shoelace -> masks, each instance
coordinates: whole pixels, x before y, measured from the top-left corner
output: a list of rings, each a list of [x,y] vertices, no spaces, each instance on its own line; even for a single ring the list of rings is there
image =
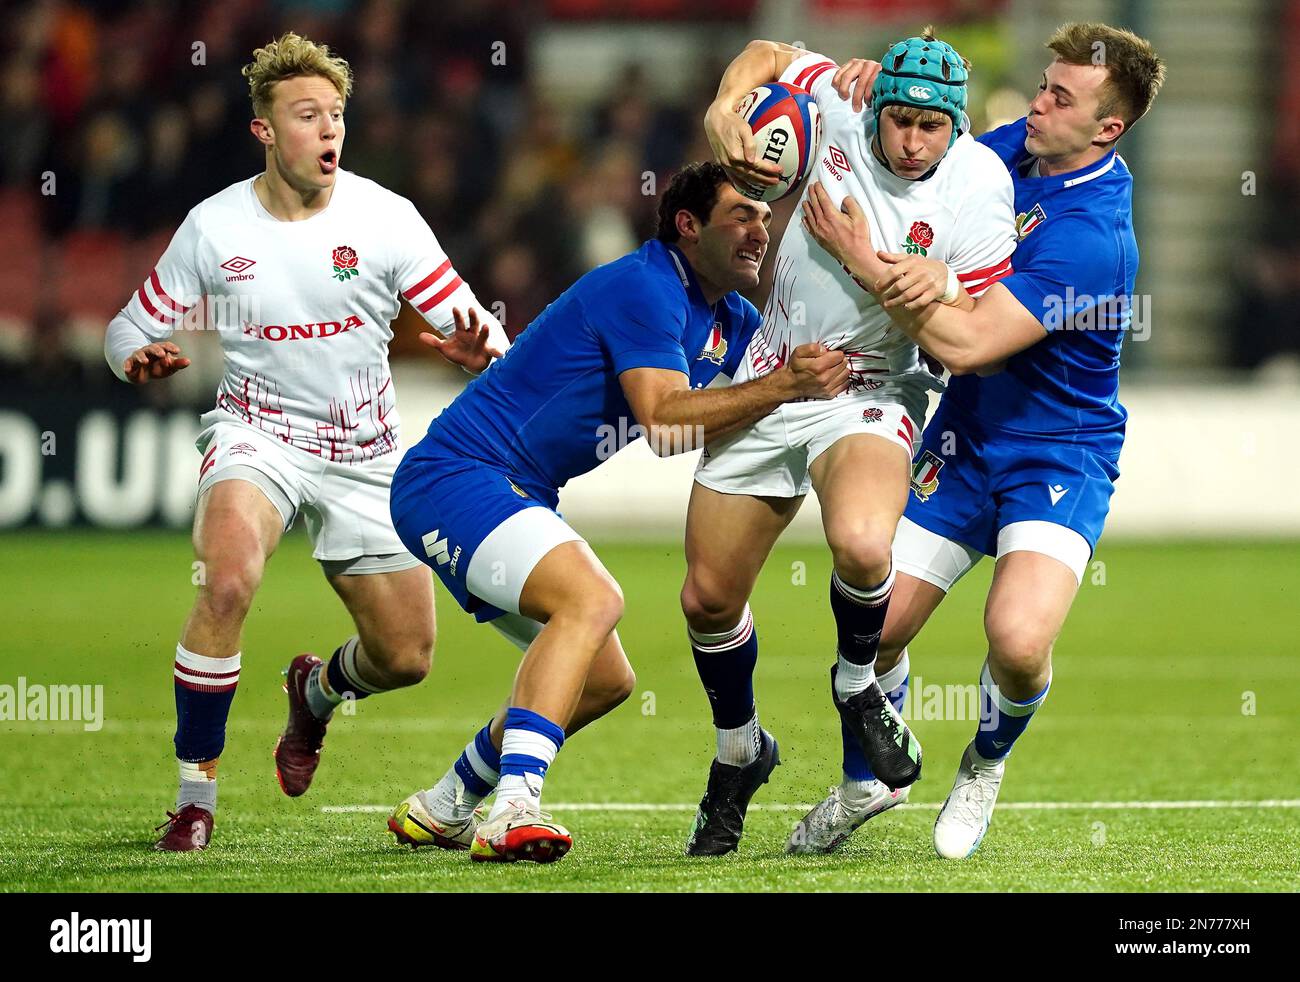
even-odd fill
[[[971,778],[955,789],[959,795],[958,807],[954,809],[955,816],[965,824],[975,828],[983,827],[984,818],[984,803],[993,800],[995,793],[991,783],[978,770],[971,768]]]
[[[903,729],[903,724],[901,719],[892,711],[892,706],[886,701],[880,711],[880,717],[886,728],[896,743],[900,742],[900,735]]]
[[[536,817],[547,822],[553,821],[551,813],[537,809],[530,808],[524,802],[512,799],[509,803],[516,813],[513,817]]]
[[[181,820],[179,814],[168,810],[166,813],[169,818],[158,826],[154,827],[154,831],[160,831]]]

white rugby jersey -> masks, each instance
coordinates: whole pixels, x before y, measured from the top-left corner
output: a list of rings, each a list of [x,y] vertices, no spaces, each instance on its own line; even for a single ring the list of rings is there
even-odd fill
[[[453,307],[477,308],[480,322],[489,325],[492,345],[504,352],[509,345],[501,325],[475,298],[412,203],[370,180],[340,169],[327,208],[304,221],[279,221],[258,200],[250,177],[212,196],[191,210],[152,272],[110,326],[106,355],[120,378],[124,359],[143,344],[170,338],[176,330],[218,329],[224,353],[224,374],[217,391],[216,410],[265,431],[294,446],[334,461],[354,462],[372,459],[397,448],[398,417],[388,359],[391,326],[404,296],[436,331],[445,335],[454,329]]]
[[[926,179],[911,182],[895,176],[872,154],[873,116],[869,107],[855,114],[850,101],[839,98],[831,83],[837,65],[822,55],[809,54],[795,60],[779,80],[808,90],[817,102],[823,124],[817,163],[806,183],[820,181],[836,208],[851,194],[867,214],[875,249],[899,253],[911,251],[946,262],[973,296],[1011,272],[1011,257],[1016,241],[1011,177],[997,155],[964,132]],[[815,341],[848,352],[851,370],[849,393],[876,389],[900,377],[915,376],[932,387],[940,387],[921,361],[916,344],[897,328],[872,296],[803,229],[799,207],[788,225],[777,253],[772,292],[765,309],[763,327],[755,336],[735,381],[760,377],[783,365],[794,347]]]

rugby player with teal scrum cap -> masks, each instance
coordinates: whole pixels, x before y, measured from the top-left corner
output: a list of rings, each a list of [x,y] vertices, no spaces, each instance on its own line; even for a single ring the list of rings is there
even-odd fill
[[[913,492],[894,542],[898,582],[879,648],[882,667],[908,663],[907,647],[956,581],[986,554],[997,558],[984,616],[988,653],[980,678],[981,721],[934,827],[934,846],[941,858],[962,859],[976,852],[987,830],[1011,749],[1051,687],[1051,653],[1105,523],[1128,415],[1118,400],[1119,349],[1129,324],[1138,257],[1131,212],[1133,178],[1116,149],[1117,142],[1150,108],[1165,78],[1165,67],[1147,40],[1104,24],[1063,24],[1046,43],[1054,55],[1025,117],[979,138],[1000,157],[1013,178],[1019,240],[1012,272],[976,301],[961,294],[954,305],[938,303],[952,274],[944,265],[919,256],[876,251],[862,209],[837,212],[814,200],[803,217],[815,238],[877,294],[898,326],[956,374],[930,422],[914,464]],[[859,60],[845,66],[832,82],[859,101],[880,66]],[[858,827],[847,822],[831,849]]]
[[[843,779],[833,792],[847,814],[866,815],[900,804],[921,772],[922,750],[894,709],[906,692],[905,674],[877,675],[873,665],[895,578],[891,558],[894,533],[907,501],[911,463],[923,426],[930,392],[943,384],[927,369],[917,345],[894,325],[875,297],[796,223],[787,228],[780,243],[771,298],[737,379],[770,373],[798,344],[817,343],[846,352],[852,369],[849,390],[835,401],[789,405],[707,446],[691,494],[686,533],[687,573],[681,596],[694,662],[711,707],[718,748],[686,847],[689,855],[719,855],[739,848],[747,805],[770,775],[777,758],[775,737],[759,724],[753,679],[760,644],[749,597],[770,551],[811,489],[816,491],[832,563],[827,596],[837,639],[831,674],[832,704],[843,747]],[[736,108],[754,86],[776,82],[807,90],[816,101],[823,127],[814,170],[802,195],[866,203],[881,241],[944,260],[976,295],[1009,270],[1015,237],[1011,179],[997,154],[972,139],[964,112],[967,64],[929,29],[901,43],[889,61],[901,84],[882,97],[877,113],[853,108],[830,86],[836,63],[822,55],[777,42],[753,40],[727,68],[704,123],[718,162],[746,184],[771,183],[774,178],[752,162],[749,128]],[[802,852],[818,838],[815,831],[791,840],[791,851]]]

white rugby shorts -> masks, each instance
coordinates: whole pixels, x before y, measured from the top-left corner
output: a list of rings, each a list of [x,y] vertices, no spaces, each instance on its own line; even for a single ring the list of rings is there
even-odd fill
[[[829,400],[814,400],[783,404],[761,420],[706,447],[695,472],[695,482],[721,493],[786,498],[805,496],[811,488],[809,470],[813,461],[842,437],[860,434],[879,436],[898,445],[910,460],[922,434],[929,393],[923,385],[902,384],[886,390],[848,394]]]
[[[202,455],[198,491],[200,497],[220,481],[240,479],[257,485],[280,512],[285,531],[291,528],[300,513],[304,519],[315,557],[329,575],[395,572],[421,565],[407,550],[394,530],[389,509],[389,489],[400,455],[395,452],[357,463],[330,461],[291,445],[215,410],[202,418],[205,427],[195,444]]]

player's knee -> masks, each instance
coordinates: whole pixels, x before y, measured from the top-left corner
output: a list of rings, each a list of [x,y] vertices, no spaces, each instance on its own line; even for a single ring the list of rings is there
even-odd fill
[[[1054,639],[1025,619],[1013,617],[990,617],[985,622],[990,660],[997,666],[999,675],[1008,682],[1029,683],[1040,677],[1050,664]]]
[[[261,579],[262,568],[260,562],[227,562],[209,563],[203,570],[204,575],[200,585],[200,601],[215,619],[221,621],[242,621],[249,609]]]
[[[575,613],[600,634],[605,636],[616,628],[624,613],[624,598],[619,584],[610,577],[604,577],[594,587],[584,591],[575,605]]]
[[[866,588],[876,585],[886,577],[890,568],[893,534],[893,529],[883,523],[871,522],[838,525],[827,533],[835,569],[842,579],[857,587]]]
[[[747,598],[735,591],[727,589],[721,579],[689,571],[680,596],[682,611],[688,624],[692,629],[708,633],[718,633],[734,627],[739,620]]]

